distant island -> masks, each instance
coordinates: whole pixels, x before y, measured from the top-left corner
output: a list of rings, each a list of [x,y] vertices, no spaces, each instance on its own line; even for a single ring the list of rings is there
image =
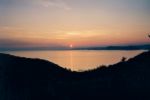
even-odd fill
[[[25,48],[0,48],[0,51],[30,51],[34,50],[32,51],[37,50],[150,50],[150,44],[145,44],[141,45],[125,45],[111,46],[105,46],[91,47],[74,47],[70,48],[61,46],[63,47],[57,47],[53,48],[49,47],[39,47]]]
[[[76,50],[150,50],[150,45],[148,44],[144,44],[146,45],[131,45],[117,46],[111,46],[97,47],[91,47],[77,48],[73,48]]]
[[[127,100],[132,98],[136,100],[148,98],[150,99],[149,95],[150,91],[150,51],[147,51],[140,54],[135,57],[130,59],[127,61],[122,61],[113,65],[105,66],[100,66],[99,68],[87,71],[81,72],[77,72],[68,70],[61,67],[55,64],[44,60],[38,59],[34,59],[19,57],[14,56],[6,54],[0,54],[0,100],[100,100],[113,99],[111,100],[118,99],[123,100],[123,99]]]

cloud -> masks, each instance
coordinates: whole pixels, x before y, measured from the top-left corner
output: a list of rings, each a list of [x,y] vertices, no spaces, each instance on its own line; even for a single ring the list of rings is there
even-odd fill
[[[61,49],[65,48],[65,46],[59,43],[51,41],[39,39],[34,39],[30,40],[29,38],[23,39],[25,40],[21,39],[17,39],[19,38],[14,39],[10,38],[0,38],[0,51],[3,50],[15,50],[19,49],[17,50],[22,49],[26,50],[28,49],[32,50],[33,49]],[[43,42],[41,44],[41,41],[45,41]]]
[[[27,45],[31,45],[29,43],[22,41],[9,38],[10,39],[6,38],[0,38],[0,48],[6,48],[11,47],[9,48],[15,47],[13,48]]]
[[[54,7],[66,10],[71,10],[71,7],[67,4],[65,0],[39,0],[39,2],[42,6],[47,7]]]
[[[24,30],[22,28],[10,26],[0,26],[0,38],[11,37],[20,36],[22,35],[18,32],[22,32]]]

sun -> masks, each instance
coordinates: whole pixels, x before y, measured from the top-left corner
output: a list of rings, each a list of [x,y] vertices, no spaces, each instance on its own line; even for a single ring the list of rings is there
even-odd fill
[[[71,44],[68,46],[71,48],[73,48],[73,45]]]

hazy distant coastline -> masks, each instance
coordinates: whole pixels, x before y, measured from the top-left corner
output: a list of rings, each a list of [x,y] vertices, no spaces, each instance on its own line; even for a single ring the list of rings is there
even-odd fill
[[[26,48],[0,48],[0,51],[30,51],[34,50],[32,51],[37,50],[150,50],[150,44],[144,44],[142,45],[127,45],[113,46],[105,46],[91,47],[76,47],[72,48],[64,47],[57,47],[53,48],[49,47],[40,47]]]
[[[118,46],[112,46],[98,47],[89,47],[85,48],[87,47],[83,48],[75,48],[75,50],[149,50],[150,48],[150,44],[145,44],[147,45],[132,45]]]

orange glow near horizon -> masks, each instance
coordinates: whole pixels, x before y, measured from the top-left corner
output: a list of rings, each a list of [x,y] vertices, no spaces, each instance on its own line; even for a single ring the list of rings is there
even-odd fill
[[[150,31],[150,19],[149,21],[150,15],[149,11],[150,7],[150,2],[146,0],[142,0],[138,2],[130,0],[119,0],[115,1],[109,0],[91,0],[87,2],[86,0],[30,0],[20,1],[12,0],[13,4],[9,3],[0,4],[0,10],[4,9],[0,17],[0,48],[12,46],[10,47],[60,47],[58,48],[64,47],[73,48],[73,44],[76,47],[104,46],[113,45],[124,45],[141,44],[150,43],[149,38],[148,40],[147,35]]]

